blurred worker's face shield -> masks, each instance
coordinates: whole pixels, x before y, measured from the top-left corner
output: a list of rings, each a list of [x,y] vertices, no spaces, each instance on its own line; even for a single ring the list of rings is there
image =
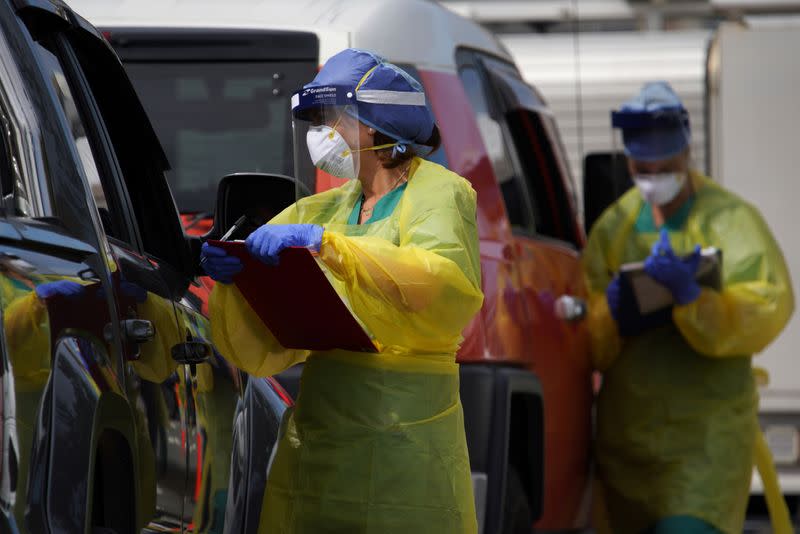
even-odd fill
[[[688,179],[690,134],[685,110],[672,109],[656,111],[629,111],[613,112],[612,117],[613,132],[612,137],[615,151],[624,151],[627,157],[628,172],[645,200],[650,204],[665,205],[677,196]]]
[[[631,176],[637,176],[646,177],[677,173],[680,174],[687,174],[689,170],[689,151],[687,147],[684,151],[672,157],[665,159],[650,161],[643,161],[628,157],[627,162]]]
[[[360,131],[357,107],[354,103],[341,105],[335,98],[331,97],[332,104],[323,103],[319,104],[317,99],[312,101],[307,107],[303,107],[303,100],[293,111],[293,137],[295,164],[296,169],[308,168],[309,160],[319,170],[337,178],[357,179],[360,166]],[[297,177],[306,185],[314,184],[308,189],[317,190],[316,180],[305,177]]]

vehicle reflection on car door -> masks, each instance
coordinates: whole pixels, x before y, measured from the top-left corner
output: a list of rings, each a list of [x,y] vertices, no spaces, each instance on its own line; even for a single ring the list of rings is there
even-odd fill
[[[187,367],[188,391],[191,397],[189,414],[194,423],[189,429],[192,452],[188,464],[190,487],[185,514],[187,518],[191,518],[192,533],[222,533],[224,524],[230,474],[233,440],[233,427],[238,407],[241,403],[242,391],[241,373],[215,351],[206,362]],[[178,303],[177,309],[184,331],[195,340],[205,341],[210,339],[210,325],[208,320],[198,312],[198,305],[187,298]]]
[[[116,286],[121,318],[128,326],[134,321],[147,321],[143,325],[152,327],[153,333],[150,339],[137,338],[137,332],[130,333],[125,348],[128,363],[127,380],[128,395],[135,400],[139,452],[141,459],[141,497],[152,512],[153,527],[170,528],[181,527],[184,514],[184,497],[187,474],[187,454],[189,447],[189,428],[190,421],[183,368],[171,358],[171,348],[184,340],[177,322],[173,303],[163,282],[146,259],[128,250],[120,243],[113,243],[120,265],[120,273]]]

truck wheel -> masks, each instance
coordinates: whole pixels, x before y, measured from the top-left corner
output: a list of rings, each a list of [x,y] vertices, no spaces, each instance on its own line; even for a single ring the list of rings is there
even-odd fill
[[[530,534],[532,531],[533,522],[528,498],[516,469],[510,466],[507,472],[506,489],[506,493],[502,534]]]

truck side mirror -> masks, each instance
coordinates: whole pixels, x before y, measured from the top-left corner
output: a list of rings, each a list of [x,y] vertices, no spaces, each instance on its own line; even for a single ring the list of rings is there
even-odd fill
[[[606,153],[591,153],[584,158],[583,181],[584,219],[585,230],[588,235],[594,223],[603,211],[633,186],[625,155],[620,152],[610,152]]]
[[[304,185],[292,177],[277,174],[257,173],[236,173],[224,177],[219,183],[213,225],[211,230],[205,235],[203,239],[217,239],[224,235],[240,217],[245,216],[248,221],[228,239],[243,239],[256,228],[270,220],[284,209],[294,203],[299,191],[302,197],[310,193]]]

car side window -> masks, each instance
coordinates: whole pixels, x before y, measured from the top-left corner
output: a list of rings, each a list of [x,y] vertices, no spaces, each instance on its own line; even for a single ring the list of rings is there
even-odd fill
[[[476,61],[483,68],[478,72],[483,75],[484,86],[490,102],[494,104],[493,110],[501,141],[522,183],[518,185],[519,193],[523,195],[530,208],[535,235],[557,239],[580,247],[580,236],[570,195],[571,177],[567,168],[558,158],[561,147],[558,143],[558,134],[541,98],[536,91],[523,81],[513,64],[475,52]]]
[[[570,200],[570,193],[565,186],[566,167],[559,164],[557,157],[557,148],[547,126],[547,118],[536,112],[524,109],[507,112],[507,120],[513,143],[517,146],[520,159],[535,208],[537,234],[561,240],[579,247],[578,238],[579,234],[573,214],[574,210]]]
[[[91,145],[88,132],[61,61],[55,51],[56,47],[54,43],[44,42],[36,45],[41,62],[56,93],[61,109],[68,124],[70,133],[82,167],[99,212],[105,233],[110,237],[125,241],[130,240],[116,209],[112,209],[109,202],[111,195],[101,179],[100,167],[95,150]]]
[[[528,205],[526,207],[526,194],[510,153],[504,136],[502,124],[491,114],[490,102],[480,73],[475,66],[462,66],[459,70],[461,80],[474,112],[480,133],[504,199],[510,223],[514,229],[529,229],[532,223]]]
[[[128,245],[130,249],[147,254],[162,265],[170,265],[178,272],[185,272],[190,268],[188,249],[164,172],[168,165],[160,145],[133,88],[113,51],[104,42],[88,32],[76,29],[55,36],[43,42],[40,54],[49,72],[75,140],[77,151],[98,206],[108,235]]]
[[[78,162],[78,154],[68,131],[68,124],[51,84],[52,72],[42,61],[35,40],[42,37],[44,30],[32,31],[15,17],[6,15],[12,6],[3,4],[4,15],[0,17],[0,133],[2,137],[1,166],[10,173],[2,172],[3,215],[11,217],[37,218],[68,231],[69,235],[86,243],[99,246],[96,224],[98,220],[96,213],[87,214],[87,189]]]
[[[121,181],[117,187],[125,194],[130,206],[130,224],[135,227],[144,253],[183,272],[192,268],[188,264],[191,260],[176,207],[164,173],[169,166],[161,146],[132,85],[118,59],[111,49],[94,36],[74,31],[69,36],[69,47],[85,81],[86,90],[91,93],[98,119],[104,126],[104,145],[110,158],[114,160],[117,175]]]

